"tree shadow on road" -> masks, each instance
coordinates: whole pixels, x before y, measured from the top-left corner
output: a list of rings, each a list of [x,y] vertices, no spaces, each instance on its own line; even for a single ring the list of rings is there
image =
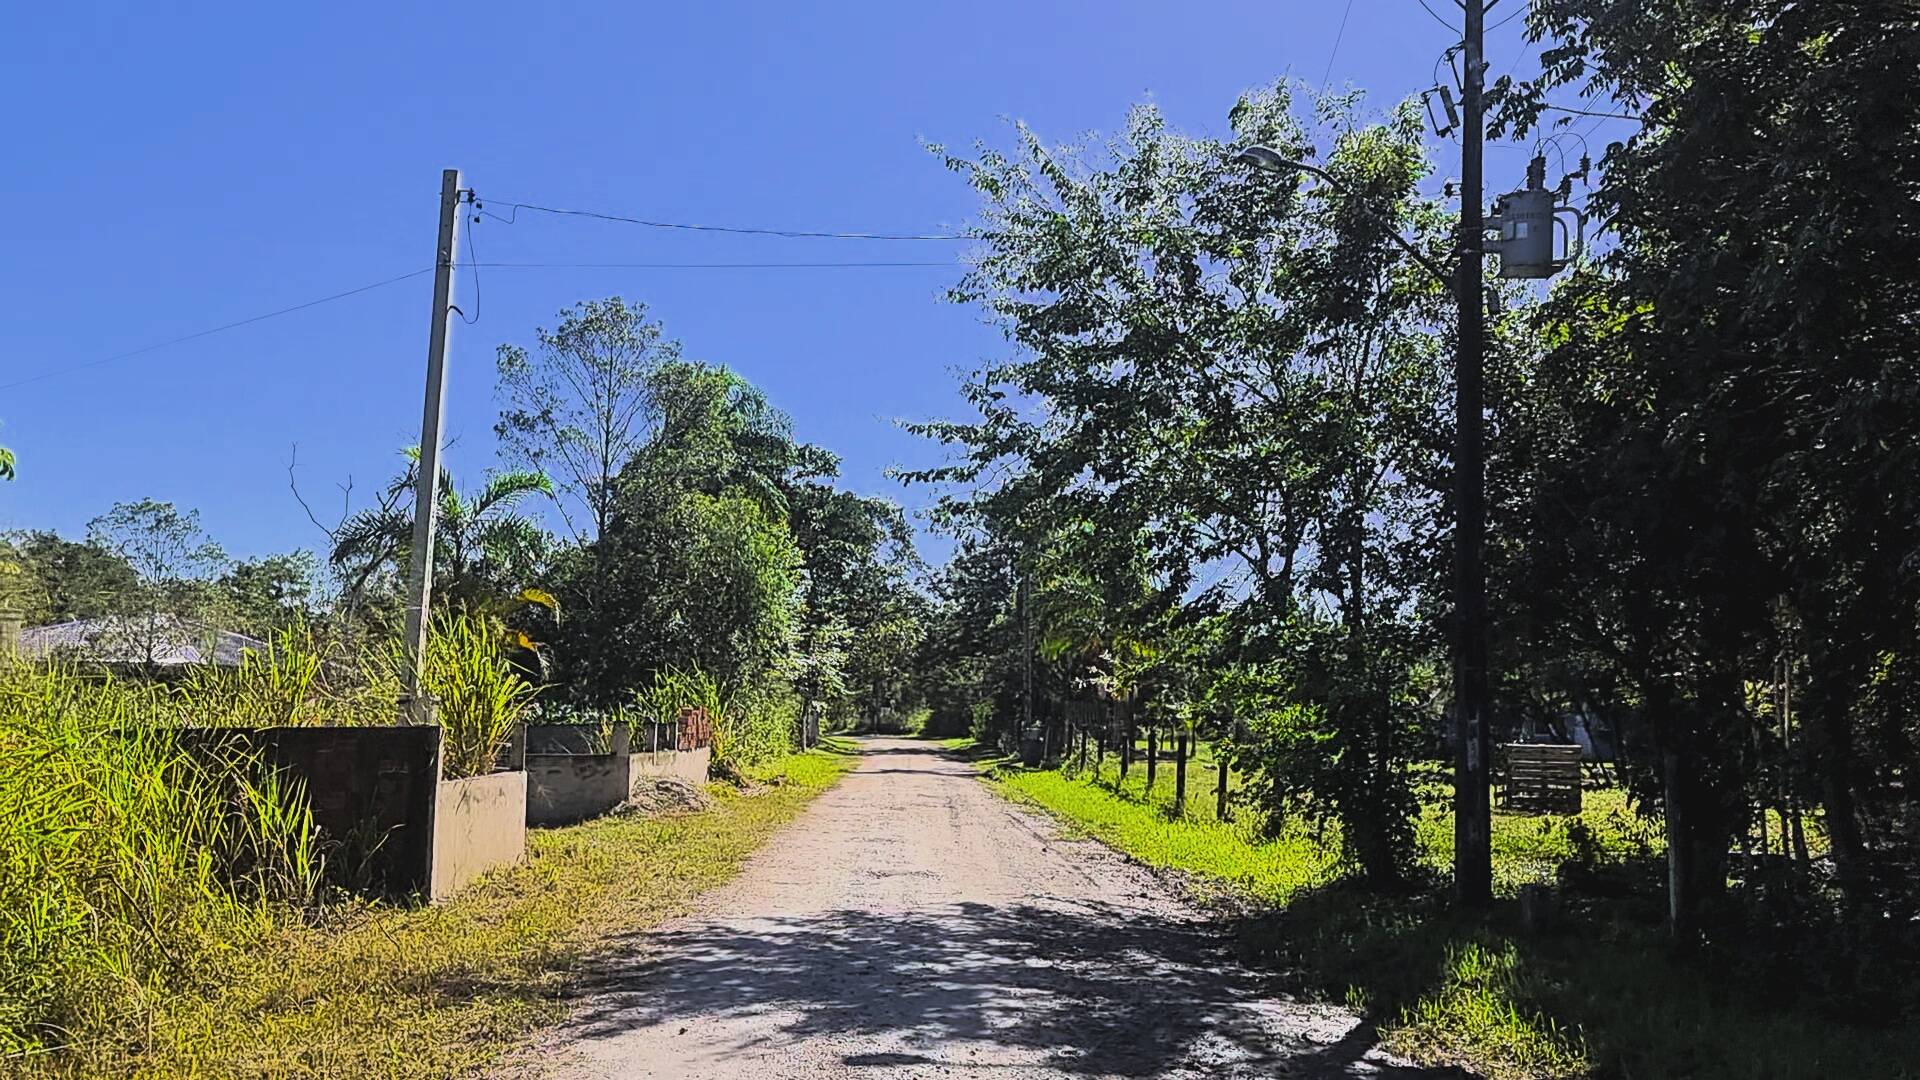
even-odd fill
[[[1166,917],[1105,903],[996,905],[964,903],[909,914],[843,910],[808,915],[716,920],[637,937],[576,986],[580,1006],[568,1036],[588,1042],[658,1025],[698,1024],[704,1019],[774,1013],[784,1038],[865,1036],[923,1050],[959,1040],[1024,1051],[1065,1073],[1155,1076],[1178,1072],[1212,1075],[1431,1077],[1448,1074],[1404,1068],[1368,1054],[1372,1033],[1343,1010],[1278,999],[1270,980],[1233,962],[1216,926],[1200,919]]]

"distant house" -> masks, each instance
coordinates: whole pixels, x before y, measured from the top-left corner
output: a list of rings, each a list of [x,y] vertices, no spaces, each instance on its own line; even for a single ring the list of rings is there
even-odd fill
[[[27,662],[72,660],[120,668],[179,670],[200,666],[237,667],[248,650],[265,654],[269,648],[265,641],[174,615],[163,614],[148,616],[112,616],[20,629],[15,654]]]

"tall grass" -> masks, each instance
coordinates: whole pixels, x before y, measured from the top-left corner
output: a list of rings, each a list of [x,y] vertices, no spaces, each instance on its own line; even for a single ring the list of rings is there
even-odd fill
[[[220,732],[231,727],[396,723],[401,652],[320,640],[307,626],[294,626],[275,636],[264,652],[248,654],[236,670],[196,670],[176,688],[89,671],[0,664],[0,985],[0,1072],[66,1046],[138,1043],[146,1021],[168,1000],[220,981],[248,949],[313,903],[321,873],[306,792]],[[488,620],[461,616],[436,619],[425,659],[425,689],[439,699],[448,777],[490,772],[534,693],[507,663],[500,629]]]
[[[189,727],[378,726],[398,723],[402,675],[412,661],[398,638],[378,649],[320,636],[307,624],[295,624],[273,635],[265,650],[248,651],[235,669],[201,668],[191,673],[172,694],[158,694],[153,705],[155,715]],[[507,661],[504,628],[486,616],[442,614],[430,624],[422,688],[437,699],[445,754],[445,775],[452,779],[489,772],[533,699],[534,689]]]
[[[777,688],[724,688],[704,671],[671,669],[657,674],[653,684],[636,695],[637,706],[662,721],[672,721],[684,707],[704,710],[712,724],[714,769],[724,774],[763,765],[793,752],[799,704],[792,694]]]
[[[299,621],[271,635],[264,650],[247,650],[237,668],[198,667],[181,683],[171,703],[183,724],[206,727],[329,726],[371,726],[395,723],[400,695],[400,669],[392,664],[387,650],[372,649],[364,643],[320,634],[311,624]]]
[[[159,1000],[215,976],[225,958],[310,898],[318,878],[312,821],[302,792],[268,775],[252,757],[211,748],[189,753],[181,731],[156,721],[172,714],[165,689],[14,665],[0,673],[0,873],[0,1054],[12,1059],[66,1044],[131,1037]]]
[[[443,749],[443,774],[449,778],[476,776],[492,771],[504,747],[518,727],[533,698],[536,689],[516,673],[506,659],[503,630],[491,619],[463,614],[435,618],[428,642],[422,678],[423,690],[437,698]],[[395,663],[407,663],[403,647],[396,642]]]

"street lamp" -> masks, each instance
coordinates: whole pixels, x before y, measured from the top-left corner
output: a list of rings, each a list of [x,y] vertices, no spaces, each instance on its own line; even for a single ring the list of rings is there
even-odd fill
[[[1327,171],[1317,166],[1286,157],[1266,146],[1254,146],[1241,151],[1234,160],[1254,167],[1269,174],[1280,175],[1302,172],[1312,175],[1344,194],[1352,194],[1351,189]],[[1387,235],[1419,265],[1430,273],[1451,292],[1455,287],[1454,276],[1416,248],[1413,244],[1396,231],[1388,230]]]
[[[1526,187],[1498,197],[1494,216],[1485,218],[1480,207],[1482,110],[1478,37],[1485,8],[1467,4],[1469,73],[1467,92],[1468,133],[1463,140],[1463,191],[1455,270],[1450,273],[1389,226],[1386,232],[1410,257],[1449,289],[1458,305],[1454,511],[1456,523],[1454,594],[1455,606],[1455,882],[1460,900],[1469,906],[1484,906],[1491,901],[1489,636],[1484,562],[1485,518],[1483,363],[1486,306],[1497,309],[1498,293],[1490,291],[1482,300],[1482,259],[1490,251],[1500,256],[1502,279],[1548,279],[1580,258],[1585,249],[1586,215],[1564,204],[1545,185],[1545,157],[1536,155],[1529,167]],[[1234,159],[1274,176],[1305,172],[1350,196],[1352,190],[1323,168],[1288,157],[1268,146],[1253,146],[1241,151]],[[1566,257],[1555,257],[1555,224],[1566,227]],[[1558,220],[1563,213],[1575,217],[1578,229]]]
[[[1467,907],[1483,906],[1491,900],[1489,742],[1488,627],[1484,568],[1485,514],[1482,377],[1485,323],[1481,290],[1483,223],[1479,210],[1480,173],[1477,156],[1470,154],[1455,272],[1450,274],[1389,226],[1385,231],[1415,262],[1448,287],[1458,304],[1454,500],[1456,528],[1454,589],[1455,631],[1455,813],[1456,817],[1455,872],[1457,894]],[[1242,151],[1234,159],[1273,175],[1307,172],[1346,194],[1351,190],[1325,170],[1290,158],[1267,146],[1254,146]],[[1480,124],[1478,83],[1468,98],[1474,125]]]

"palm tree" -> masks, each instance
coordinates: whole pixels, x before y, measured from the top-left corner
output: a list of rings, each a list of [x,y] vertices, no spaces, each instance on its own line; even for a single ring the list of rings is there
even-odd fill
[[[515,470],[491,474],[479,490],[462,496],[448,472],[442,469],[434,555],[434,593],[450,606],[466,610],[486,609],[521,593],[537,576],[551,538],[534,519],[520,512],[518,506],[531,495],[554,496],[552,481],[542,472]],[[416,485],[418,449],[407,449],[408,468],[391,482],[380,505],[352,516],[335,534],[330,562],[348,578],[348,596],[354,599],[384,570],[402,573],[411,553],[413,516],[403,497]]]

